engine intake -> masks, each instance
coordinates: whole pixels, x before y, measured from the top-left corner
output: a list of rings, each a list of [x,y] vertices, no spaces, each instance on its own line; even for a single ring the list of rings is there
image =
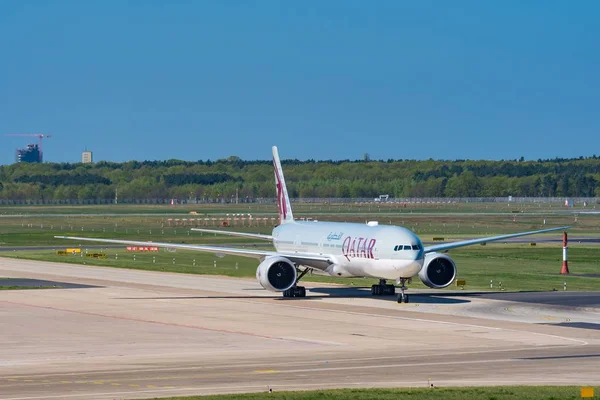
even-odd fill
[[[425,258],[423,267],[418,275],[422,282],[427,286],[431,288],[444,288],[450,285],[456,277],[457,268],[453,260],[448,256],[444,254],[434,253],[430,253],[425,256]]]
[[[259,264],[256,274],[256,278],[263,288],[272,291],[285,291],[291,288],[296,283],[297,273],[295,265],[289,260],[283,257],[269,257]]]

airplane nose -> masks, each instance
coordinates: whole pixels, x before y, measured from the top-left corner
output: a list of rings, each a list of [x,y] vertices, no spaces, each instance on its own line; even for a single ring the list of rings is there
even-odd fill
[[[419,261],[424,259],[424,254],[423,250],[419,250],[415,252],[414,251],[413,260],[415,261]]]

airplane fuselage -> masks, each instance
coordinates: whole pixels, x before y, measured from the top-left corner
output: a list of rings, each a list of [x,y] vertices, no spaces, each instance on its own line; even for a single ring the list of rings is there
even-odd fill
[[[277,251],[305,254],[328,255],[334,262],[325,268],[321,265],[316,266],[333,276],[348,277],[374,277],[387,279],[408,278],[417,275],[423,266],[424,259],[423,246],[419,238],[411,231],[403,227],[391,226],[383,226],[373,223],[366,224],[352,223],[320,222],[311,221],[286,223],[280,225],[273,230],[273,242]],[[305,265],[312,266],[309,261]]]

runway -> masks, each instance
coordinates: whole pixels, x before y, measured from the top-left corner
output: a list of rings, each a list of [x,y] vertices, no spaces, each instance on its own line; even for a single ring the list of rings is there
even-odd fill
[[[252,280],[107,268],[0,258],[0,277],[42,280],[56,288],[36,290],[0,291],[0,347],[0,397],[5,400],[143,398],[181,395],[343,387],[363,387],[440,386],[517,384],[600,384],[597,368],[600,361],[600,307],[597,293],[577,294],[579,300],[564,301],[547,294],[510,294],[443,293],[426,291],[413,295],[411,304],[398,304],[391,298],[371,298],[364,290],[308,283],[308,299],[285,299],[263,290]]]

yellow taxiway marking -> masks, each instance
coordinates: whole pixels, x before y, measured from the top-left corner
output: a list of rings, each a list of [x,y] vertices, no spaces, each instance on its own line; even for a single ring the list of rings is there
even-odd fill
[[[118,383],[111,383],[112,386],[119,386],[122,384]]]
[[[276,370],[255,370],[254,373],[277,373],[280,371]]]
[[[73,382],[70,381],[60,381],[61,384],[69,384]]]
[[[137,384],[129,384],[130,387],[139,387],[139,385]]]
[[[92,383],[97,385],[101,385],[105,383],[102,381],[93,381]]]
[[[546,320],[558,320],[559,318],[559,317],[547,315],[543,315],[542,318]]]

